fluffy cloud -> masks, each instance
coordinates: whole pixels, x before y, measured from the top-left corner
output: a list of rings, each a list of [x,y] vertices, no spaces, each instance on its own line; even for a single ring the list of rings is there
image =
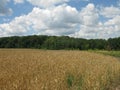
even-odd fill
[[[90,4],[92,3],[89,4],[84,8],[80,11],[80,15],[82,23],[79,24],[79,31],[74,33],[75,34],[70,35],[74,37],[75,35],[75,37],[90,38],[94,38],[92,37],[96,38],[94,37],[98,38],[98,37],[97,33],[100,32],[96,29],[99,27],[99,15],[96,8],[95,8],[94,4]]]
[[[50,7],[54,5],[66,2],[68,2],[68,0],[26,0],[29,2],[34,5],[42,7]]]
[[[87,1],[88,2],[90,0],[14,0],[15,5],[17,3],[24,3],[22,2],[26,1],[35,6],[39,6],[43,8],[51,7],[52,6],[65,3],[71,1],[78,2],[83,1]]]
[[[80,14],[83,20],[83,25],[89,26],[93,26],[97,24],[98,24],[98,20],[99,16],[97,10],[95,8],[94,4],[90,4],[92,3],[89,4],[84,8],[81,10]]]
[[[0,26],[0,30],[4,32],[7,32],[0,35],[0,36],[15,35],[24,35],[28,34],[28,32],[35,34],[39,34],[56,35],[66,35],[70,34],[74,32],[74,29],[79,22],[80,21],[79,18],[79,13],[75,8],[65,5],[61,5],[55,8],[49,9],[43,9],[37,8],[35,7],[32,11],[32,12],[27,15],[21,16],[16,18],[11,22],[7,24],[1,24]]]
[[[4,36],[2,37],[6,36],[10,36],[19,35],[23,35],[29,32],[29,28],[30,30],[29,25],[30,25],[29,22],[27,22],[26,16],[19,16],[21,17],[16,17],[12,22],[3,24],[0,25],[0,32],[1,30],[0,36]]]
[[[110,19],[106,22],[105,21],[105,25],[109,26],[112,25],[120,25],[120,15],[116,16],[114,18]]]
[[[4,36],[23,35],[36,34],[45,35],[66,35],[74,37],[85,38],[104,38],[115,37],[120,35],[120,15],[118,14],[117,14],[113,17],[114,16],[110,16],[111,18],[104,22],[103,23],[101,19],[100,21],[100,14],[103,9],[99,10],[100,9],[96,8],[94,4],[90,3],[85,7],[80,10],[80,11],[75,8],[70,6],[66,4],[59,5],[51,8],[46,8],[42,9],[38,7],[34,7],[32,11],[27,15],[19,16],[21,17],[16,17],[14,20],[9,23],[0,24],[0,36]],[[103,15],[105,18],[107,14],[103,14]],[[109,8],[111,8],[110,6]],[[117,9],[119,9],[118,7]]]
[[[112,37],[119,36],[120,34],[120,16],[115,16],[115,17],[111,19],[104,23],[104,26],[107,26],[104,28],[108,31],[109,31],[110,36],[114,36]]]
[[[100,14],[108,18],[112,18],[116,16],[116,15],[120,15],[120,8],[112,6],[110,7],[102,7],[101,10]]]
[[[46,8],[56,5],[61,4],[67,2],[69,2],[69,0],[14,0],[15,3],[24,3],[22,2],[26,1],[35,6],[40,6],[38,7]]]
[[[115,37],[120,35],[120,21],[119,8],[115,7],[109,7],[101,8],[100,10],[96,9],[96,7],[92,4],[88,4],[86,7],[81,10],[80,15],[83,15],[81,16],[83,21],[82,26],[80,23],[80,30],[77,32],[76,32],[70,36],[76,37],[87,38],[89,39],[90,38],[106,38]],[[100,21],[99,17],[100,18],[99,12],[101,14],[102,12],[103,17],[112,18],[110,19],[109,19],[104,22]],[[112,9],[115,8],[115,10]],[[110,12],[114,11],[113,12],[113,13]]]
[[[6,7],[6,6],[9,1],[10,0],[1,0],[0,3],[0,16],[9,15],[12,13],[12,9]]]
[[[79,21],[79,15],[77,10],[76,9],[66,5],[61,5],[57,7],[52,9],[44,9],[34,8],[32,12],[28,15],[28,17],[32,17],[32,26],[33,24],[32,28],[37,31],[37,32],[41,34],[56,35],[65,35],[71,33],[73,33],[73,30],[76,26],[78,22],[79,24],[80,19]]]

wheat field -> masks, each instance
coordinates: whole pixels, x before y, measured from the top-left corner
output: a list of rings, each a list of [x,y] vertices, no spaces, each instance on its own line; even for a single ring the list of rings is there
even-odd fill
[[[120,61],[116,58],[99,54],[84,51],[58,50],[60,51],[54,50],[55,51],[49,50],[45,50],[25,49],[0,49],[0,90],[115,90],[114,86],[115,87],[120,84]]]

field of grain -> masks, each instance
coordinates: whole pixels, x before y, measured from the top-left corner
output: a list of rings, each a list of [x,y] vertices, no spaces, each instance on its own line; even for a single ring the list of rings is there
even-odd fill
[[[119,60],[115,58],[110,56],[106,56],[85,51],[74,51],[66,50],[68,51],[61,50],[57,51],[47,50],[42,50],[22,49],[0,49],[0,90],[115,90],[114,86],[115,87],[120,84],[120,62]]]

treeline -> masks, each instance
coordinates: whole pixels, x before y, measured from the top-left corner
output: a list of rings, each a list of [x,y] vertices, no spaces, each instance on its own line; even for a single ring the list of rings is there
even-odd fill
[[[31,48],[48,49],[52,49],[56,50],[65,49],[70,49],[87,50],[91,49],[93,50],[97,49],[102,50],[120,50],[120,37],[118,38],[111,38],[107,40],[103,39],[88,39],[90,40],[86,39],[78,38],[74,38],[66,36],[48,36],[42,35],[36,36],[38,35],[34,35],[32,36],[23,36],[19,37],[19,36],[8,37],[4,37],[0,38],[0,48]]]

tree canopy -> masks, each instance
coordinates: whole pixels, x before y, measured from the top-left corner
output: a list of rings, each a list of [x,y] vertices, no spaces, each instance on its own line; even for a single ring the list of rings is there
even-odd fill
[[[71,49],[86,50],[90,49],[95,50],[95,49],[104,50],[120,50],[120,37],[116,38],[109,38],[108,40],[102,39],[90,39],[76,38],[65,36],[54,36],[38,35],[34,35],[32,36],[21,36],[5,37],[1,37],[0,40],[0,48],[31,48],[48,49],[56,50],[65,49]]]

